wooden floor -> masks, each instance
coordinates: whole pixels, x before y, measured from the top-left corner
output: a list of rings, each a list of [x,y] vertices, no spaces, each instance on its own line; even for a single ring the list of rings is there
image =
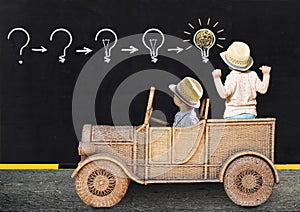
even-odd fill
[[[252,208],[246,208],[240,207],[231,202],[224,190],[222,184],[218,183],[186,184],[156,184],[146,186],[134,183],[131,184],[123,200],[117,205],[110,209],[103,209],[111,211],[211,211],[300,211],[300,171],[279,171],[281,183],[275,186],[272,194],[269,200],[261,206]],[[32,171],[30,170],[16,171],[0,170],[0,211],[35,211],[39,210],[43,211],[94,211],[96,210],[85,205],[78,197],[75,190],[75,180],[70,178],[70,176],[73,170],[64,169],[60,170],[45,171],[41,170]]]

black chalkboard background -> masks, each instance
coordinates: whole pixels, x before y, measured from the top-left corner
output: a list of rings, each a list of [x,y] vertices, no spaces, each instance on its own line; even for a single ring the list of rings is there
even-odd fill
[[[258,96],[258,112],[260,117],[277,117],[275,163],[300,163],[299,147],[300,127],[300,116],[299,107],[300,103],[299,86],[300,73],[298,66],[300,51],[299,23],[300,19],[300,1],[241,1],[161,0],[80,0],[0,0],[0,108],[1,112],[0,145],[0,163],[58,163],[64,166],[75,166],[79,159],[77,152],[78,141],[75,134],[72,121],[72,95],[77,78],[84,65],[95,52],[103,46],[93,40],[99,29],[106,27],[115,29],[118,33],[119,38],[135,34],[139,34],[152,27],[160,28],[164,33],[184,39],[186,35],[182,32],[189,29],[188,23],[196,24],[198,19],[218,21],[221,28],[225,29],[222,35],[227,39],[221,43],[226,49],[233,40],[242,40],[250,45],[254,62],[253,71],[265,63],[272,66],[270,87],[267,94]],[[150,63],[148,55],[131,58],[116,66],[104,80],[98,93],[95,107],[98,124],[112,124],[109,107],[113,93],[119,84],[129,75],[144,69],[158,68],[171,72],[181,78],[190,72],[181,64],[168,58],[161,57],[158,64]],[[68,51],[67,60],[64,64],[59,63],[57,58],[66,42],[62,36],[51,43],[49,39],[52,30],[61,27],[67,28],[72,32],[73,42]],[[132,123],[137,125],[142,123],[148,93],[141,93],[132,102],[130,116]],[[214,67],[223,69],[223,80],[229,72],[218,55],[223,49],[214,46],[210,53],[210,60]],[[159,101],[160,107],[166,111],[167,118],[170,122],[177,108],[172,104],[172,99],[161,94]],[[10,30],[17,27],[24,27],[30,34],[31,40],[20,57],[19,50],[25,38],[23,33],[15,33],[8,41],[7,36]],[[86,45],[94,50],[90,55],[79,54],[74,51]],[[47,53],[37,53],[30,50],[42,45],[48,48]],[[23,59],[23,65],[18,64],[19,59]],[[262,72],[257,71],[260,77]]]

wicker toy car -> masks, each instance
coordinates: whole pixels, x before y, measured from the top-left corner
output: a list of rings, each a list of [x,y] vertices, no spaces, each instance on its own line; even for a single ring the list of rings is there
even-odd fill
[[[76,191],[83,202],[93,207],[110,207],[118,203],[124,196],[131,180],[144,185],[152,183],[186,183],[209,182],[220,182],[224,184],[224,189],[231,200],[235,203],[242,206],[257,206],[267,201],[272,192],[274,184],[279,182],[279,177],[274,165],[274,148],[275,118],[264,118],[237,120],[207,119],[209,99],[204,100],[199,112],[201,120],[197,125],[185,128],[167,127],[150,127],[149,122],[152,111],[152,105],[155,89],[151,86],[144,124],[138,127],[132,126],[119,126],[83,125],[82,138],[78,148],[81,160],[71,177],[76,177]]]

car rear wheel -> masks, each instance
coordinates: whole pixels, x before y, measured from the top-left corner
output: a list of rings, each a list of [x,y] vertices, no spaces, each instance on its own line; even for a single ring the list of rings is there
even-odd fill
[[[117,165],[109,161],[103,160],[98,160],[87,164],[80,170],[76,178],[76,189],[77,193],[83,202],[88,205],[94,207],[110,207],[115,205],[122,199],[126,192],[128,188],[130,182],[123,170]]]
[[[274,183],[274,176],[272,170],[266,161],[260,158],[253,156],[243,156],[233,161],[228,167],[225,173],[224,178],[224,188],[229,198],[235,203],[242,206],[257,206],[267,201],[271,194],[273,189]]]

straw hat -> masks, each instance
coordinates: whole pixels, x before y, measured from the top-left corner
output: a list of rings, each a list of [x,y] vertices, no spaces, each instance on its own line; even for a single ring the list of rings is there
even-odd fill
[[[180,81],[177,85],[171,84],[169,85],[169,89],[182,101],[189,106],[196,108],[199,108],[200,104],[200,98],[201,98],[203,94],[203,90],[199,82],[196,80],[190,77],[186,77]]]
[[[229,66],[235,70],[243,71],[247,71],[253,64],[253,60],[251,56],[250,55],[250,49],[248,45],[242,42],[236,42],[238,41],[234,42],[228,47],[227,51],[220,53],[220,55],[224,62]]]

